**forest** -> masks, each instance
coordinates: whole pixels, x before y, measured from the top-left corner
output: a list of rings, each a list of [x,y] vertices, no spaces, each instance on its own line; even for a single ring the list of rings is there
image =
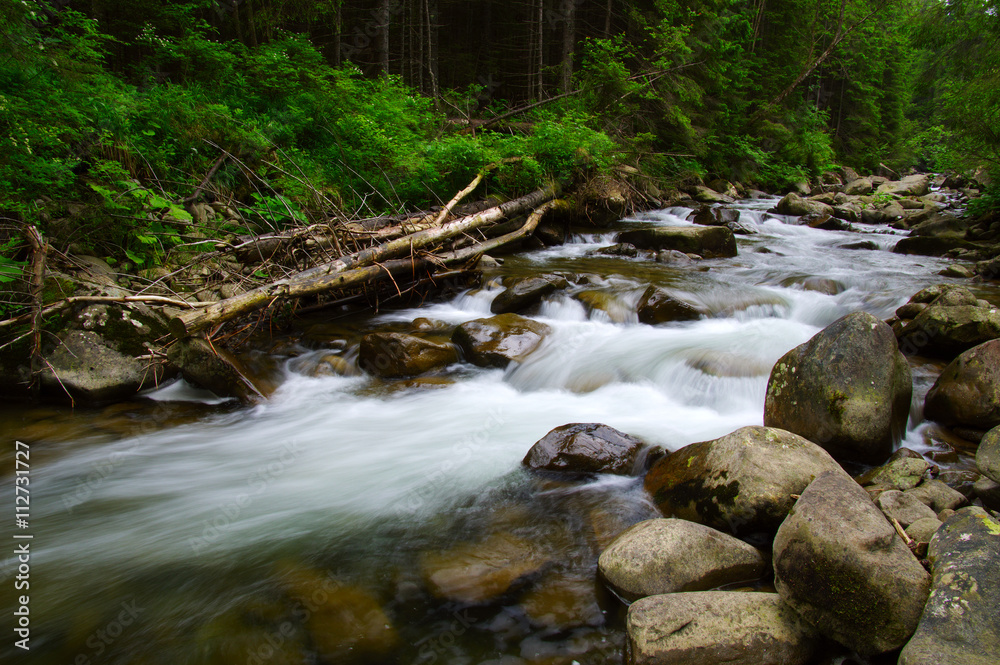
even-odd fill
[[[615,0],[387,0],[348,2],[337,0],[194,0],[187,2],[99,0],[0,0],[3,45],[0,71],[0,280],[11,281],[26,269],[29,247],[23,229],[33,226],[59,250],[102,257],[125,272],[160,266],[171,251],[196,252],[227,233],[272,230],[313,221],[392,214],[442,204],[486,166],[493,165],[483,192],[510,199],[552,180],[569,184],[620,168],[634,168],[665,192],[685,182],[722,178],[775,192],[841,165],[870,173],[881,166],[900,174],[911,168],[965,174],[987,189],[979,207],[999,205],[1000,143],[1000,21],[995,0],[646,0],[626,3]],[[189,212],[196,201],[225,201],[246,220],[245,228],[202,228]]]

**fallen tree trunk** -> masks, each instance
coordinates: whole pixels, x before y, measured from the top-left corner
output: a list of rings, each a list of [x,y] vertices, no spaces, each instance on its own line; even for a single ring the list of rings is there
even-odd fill
[[[439,227],[424,230],[342,257],[330,262],[199,309],[183,313],[173,318],[170,323],[171,333],[179,339],[209,327],[223,323],[282,299],[307,296],[347,287],[375,279],[382,272],[392,274],[394,270],[403,270],[402,264],[391,260],[408,253],[410,258],[401,260],[407,265],[415,265],[418,260],[414,255],[414,251],[450,240],[471,231],[528,210],[532,210],[554,199],[557,194],[556,186],[550,185],[518,199],[512,200],[479,213],[450,222]]]

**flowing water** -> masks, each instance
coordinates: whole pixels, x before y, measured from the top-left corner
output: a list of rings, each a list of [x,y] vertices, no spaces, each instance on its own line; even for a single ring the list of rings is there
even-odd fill
[[[525,473],[519,462],[533,443],[553,428],[571,422],[602,422],[670,450],[761,422],[769,368],[782,355],[849,311],[864,310],[886,319],[919,288],[941,281],[942,260],[891,254],[896,232],[866,226],[867,234],[814,230],[765,212],[775,200],[738,203],[742,220],[760,233],[739,238],[739,257],[675,267],[646,260],[590,255],[613,241],[614,233],[575,235],[567,245],[512,256],[483,288],[417,309],[391,311],[366,319],[313,319],[258,358],[280,384],[272,398],[254,407],[239,407],[179,383],[139,400],[99,410],[5,408],[0,419],[6,449],[17,439],[31,444],[31,663],[615,663],[621,660],[623,606],[595,582],[596,556],[619,529],[655,514],[637,478],[558,479]],[[332,360],[354,362],[361,333],[374,329],[409,330],[414,326],[447,336],[456,324],[489,315],[500,277],[545,273],[565,274],[571,283],[529,314],[553,329],[537,352],[505,371],[458,364],[426,379],[388,381],[323,371]],[[435,588],[444,561],[486,561],[497,550],[524,564],[484,600],[464,602]],[[634,307],[649,284],[661,286],[709,313],[698,321],[651,326],[638,323]],[[961,468],[969,459],[922,422],[917,406],[904,444]],[[687,209],[673,208],[622,221],[616,230],[637,225],[686,225]],[[915,363],[915,404],[919,404],[941,364]],[[5,450],[3,503],[12,506],[13,452]],[[0,572],[10,590],[18,561],[8,556]],[[3,662],[20,653],[9,637],[0,646]],[[843,249],[859,239],[872,240],[881,250]],[[2,605],[10,618],[12,599]]]

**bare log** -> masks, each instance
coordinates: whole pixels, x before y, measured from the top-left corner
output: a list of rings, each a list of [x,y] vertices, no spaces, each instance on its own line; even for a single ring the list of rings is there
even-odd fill
[[[200,309],[183,313],[170,321],[171,332],[179,339],[205,328],[225,322],[266,305],[278,299],[315,294],[352,285],[357,282],[343,280],[343,273],[370,266],[443,242],[526,210],[531,210],[555,198],[557,194],[555,185],[549,185],[530,194],[470,216],[464,217],[436,228],[423,230],[340,258]]]

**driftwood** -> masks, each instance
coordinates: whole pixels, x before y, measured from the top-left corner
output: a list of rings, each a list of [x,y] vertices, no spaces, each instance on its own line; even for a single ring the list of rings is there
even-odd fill
[[[336,259],[327,263],[270,283],[247,292],[176,316],[170,321],[170,331],[178,339],[231,320],[281,300],[322,294],[376,281],[390,276],[403,275],[409,270],[413,275],[421,268],[466,260],[488,250],[475,245],[441,258],[420,256],[417,252],[450,242],[471,232],[491,225],[501,220],[537,209],[553,200],[557,194],[556,186],[550,185],[528,195],[442,225],[421,230]],[[513,238],[497,244],[499,238],[481,244],[492,248],[510,242]],[[536,212],[525,225],[533,222],[536,227],[541,215]],[[509,238],[522,232],[517,231],[501,238]]]

